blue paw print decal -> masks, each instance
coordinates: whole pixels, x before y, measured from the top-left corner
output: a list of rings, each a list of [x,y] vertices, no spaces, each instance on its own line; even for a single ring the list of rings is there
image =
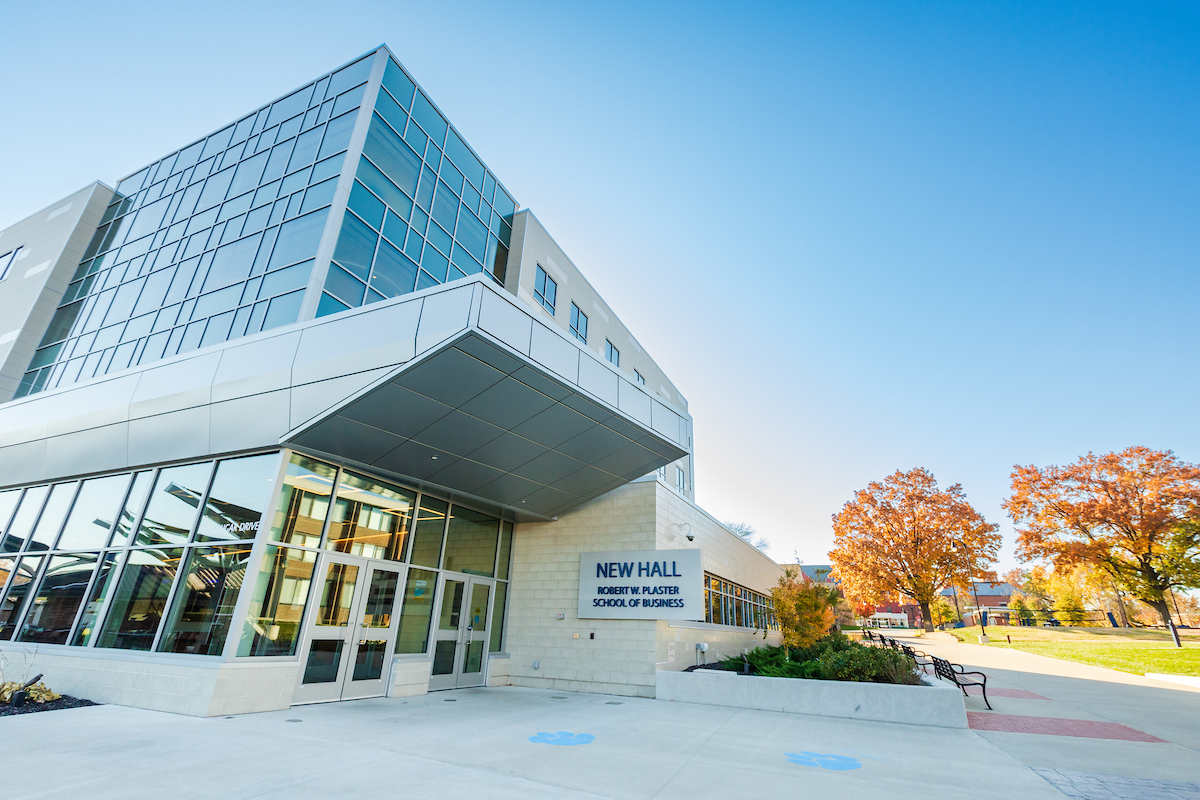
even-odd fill
[[[528,738],[529,742],[563,746],[580,745],[584,745],[592,743],[595,737],[593,735],[584,733],[576,734],[564,731],[559,731],[554,733],[546,732],[540,732],[535,735]]]
[[[862,768],[861,762],[857,759],[847,756],[832,754],[824,754],[802,751],[798,753],[783,753],[789,762],[805,766],[816,767],[832,770],[850,770]]]

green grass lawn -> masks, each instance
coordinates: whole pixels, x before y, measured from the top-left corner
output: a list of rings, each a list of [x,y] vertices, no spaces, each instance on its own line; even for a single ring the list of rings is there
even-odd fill
[[[1036,654],[1093,665],[1140,675],[1148,672],[1200,676],[1200,631],[1180,631],[1185,647],[1175,648],[1167,632],[1139,629],[1089,628],[1049,628],[992,626],[987,630],[991,641],[990,646],[1017,649]],[[948,630],[964,643],[978,644],[978,627]]]

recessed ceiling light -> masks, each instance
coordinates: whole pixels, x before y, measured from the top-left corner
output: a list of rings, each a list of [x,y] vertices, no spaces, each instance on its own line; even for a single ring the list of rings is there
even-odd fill
[[[431,456],[432,460],[437,460],[439,457],[436,455]]]
[[[523,499],[519,502],[523,503],[526,503],[526,500]]]

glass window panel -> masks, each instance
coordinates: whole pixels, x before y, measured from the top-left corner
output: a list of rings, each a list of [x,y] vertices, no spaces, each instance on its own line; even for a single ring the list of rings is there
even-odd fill
[[[273,181],[282,177],[290,160],[294,142],[289,140],[273,147],[261,180],[265,182]]]
[[[411,549],[410,562],[416,565],[436,568],[440,566],[440,559],[448,505],[443,501],[427,496],[422,496],[417,520],[414,527],[413,543]]]
[[[456,240],[481,262],[485,258],[487,245],[487,228],[463,205],[458,216],[458,227],[456,231]]]
[[[253,235],[223,246],[216,250],[201,290],[207,292],[243,281],[249,276],[262,235]],[[228,307],[227,303],[222,308]]]
[[[294,136],[299,132],[303,119],[303,115],[297,115],[280,124],[277,136],[277,141],[284,141]]]
[[[423,653],[427,651],[434,596],[437,580],[437,573],[431,571],[413,568],[409,570],[401,612],[395,652],[403,654]]]
[[[262,516],[267,506],[269,489],[277,474],[279,462],[278,452],[261,455],[219,461],[197,534],[197,540],[224,539],[253,539],[257,534]]]
[[[130,474],[124,474],[87,480],[83,482],[59,540],[57,549],[100,549],[106,546],[114,525],[116,512],[123,500],[131,478]]]
[[[492,624],[489,652],[500,652],[503,644],[504,614],[508,584],[499,581],[495,586],[495,598],[493,606]]]
[[[313,547],[319,545],[324,524],[329,508],[337,468],[299,454],[292,454],[286,469],[270,532],[270,540]]]
[[[385,91],[378,94],[375,105],[375,111],[398,133],[403,133],[408,119],[407,114],[389,93]]]
[[[336,99],[333,109],[331,113],[335,116],[359,107],[361,103],[364,93],[366,87],[363,85],[339,95]]]
[[[333,258],[350,272],[365,282],[368,278],[377,241],[379,236],[363,222],[351,214],[346,214],[344,219]]]
[[[136,473],[132,486],[126,499],[117,523],[117,531],[112,543],[114,547],[124,544],[133,528],[139,514],[144,506],[149,490],[153,474],[150,470]]]
[[[96,646],[136,650],[149,650],[153,642],[184,548],[166,548],[159,550],[131,550],[113,594],[111,606]]]
[[[293,219],[280,227],[278,237],[268,264],[268,268],[285,266],[299,261],[314,258],[323,232],[328,211],[326,209]]]
[[[374,266],[370,287],[386,297],[393,297],[413,291],[414,283],[418,269],[416,264],[388,242],[384,241],[380,243]]]
[[[319,301],[316,316],[317,318],[347,310],[351,308],[327,293],[323,293]]]
[[[381,228],[386,210],[385,205],[361,183],[355,180],[348,203],[349,207],[360,217],[377,230]]]
[[[422,256],[421,267],[439,282],[445,282],[448,271],[449,263],[446,257],[431,247],[426,247]],[[430,225],[430,243],[434,244],[438,238],[434,233],[441,234],[440,229]]]
[[[316,625],[331,627],[347,627],[350,621],[355,591],[360,571],[358,566],[334,562],[328,564],[325,580],[322,586],[320,601],[314,621]]]
[[[513,526],[512,522],[506,521],[502,521],[499,549],[496,572],[496,577],[500,579],[508,579],[509,575]]]
[[[390,628],[399,580],[399,573],[387,570],[375,570],[372,575],[363,616],[363,626],[371,628]]]
[[[331,178],[321,183],[309,187],[305,193],[303,202],[299,210],[299,214],[305,214],[314,209],[331,204],[337,184],[337,178]]]
[[[304,167],[312,163],[317,154],[325,128],[318,127],[308,131],[298,137],[288,168],[291,171]]]
[[[405,545],[410,531],[415,492],[380,482],[346,471],[339,484],[338,497],[330,524],[326,547],[331,550],[373,558],[403,561]]]
[[[283,325],[292,323],[297,320],[305,292],[303,290],[277,297],[270,301],[263,323],[262,329],[266,330]]]
[[[8,578],[9,585],[7,593],[0,602],[0,640],[7,640],[12,638],[14,627],[19,619],[28,597],[32,582],[44,557],[40,556],[26,556],[20,559],[0,559],[0,576]]]
[[[453,506],[446,541],[444,569],[489,577],[493,577],[497,551],[499,523],[498,518],[459,506]]]
[[[325,126],[325,136],[318,154],[318,160],[326,158],[347,148],[357,115],[357,111],[353,111],[333,119]]]
[[[39,513],[49,492],[49,486],[39,486],[26,489],[17,511],[5,536],[4,542],[0,548],[7,552],[13,552],[20,549],[31,531]]]
[[[350,307],[356,307],[362,304],[366,289],[366,285],[335,264],[332,264],[327,274],[324,290],[331,295],[337,298]]]
[[[265,124],[268,127],[299,114],[307,109],[313,94],[314,85],[310,85],[276,102],[270,109]]]
[[[458,212],[459,202],[458,198],[446,184],[439,182],[437,192],[434,199],[430,216],[449,231],[453,232]]]
[[[258,574],[238,649],[238,656],[274,656],[295,654],[305,606],[311,584],[316,554],[310,551],[273,546],[268,546]]]
[[[229,189],[234,173],[234,168],[230,167],[209,177],[199,198],[196,207],[197,211],[204,211],[223,201]]]
[[[411,79],[389,58],[384,70],[383,85],[405,110],[410,106],[415,87]]]
[[[306,285],[312,269],[313,262],[311,260],[269,273],[263,277],[258,297],[267,298],[295,290]]]
[[[210,462],[164,468],[159,472],[150,501],[138,531],[135,544],[144,545],[186,543],[192,528],[213,467]]]
[[[97,555],[90,553],[74,553],[50,557],[48,565],[33,596],[33,600],[18,637],[19,641],[53,644],[66,644],[71,628],[81,604],[97,560]]]
[[[179,590],[176,594],[164,633],[158,651],[207,655],[221,655],[231,624],[233,612],[251,553],[251,544],[236,546],[194,548],[189,551],[188,564]]]
[[[369,76],[374,56],[370,55],[361,60],[338,71],[330,77],[326,97],[333,97],[367,80]]]
[[[119,554],[115,552],[102,553],[99,569],[95,578],[92,583],[87,601],[80,616],[80,620],[71,644],[77,646],[85,646],[90,641],[98,615],[109,592],[117,574],[113,567]]]
[[[412,112],[413,118],[420,124],[424,131],[428,134],[440,145],[445,138],[448,125],[426,96],[419,89],[415,97]]]
[[[317,163],[313,168],[310,181],[315,183],[332,176],[340,174],[342,163],[344,159],[344,154],[341,154]]]
[[[20,547],[20,543],[14,539],[10,542],[8,535],[9,528],[8,524],[21,496],[22,489],[11,489],[0,493],[0,552],[17,551]],[[0,591],[2,591],[4,580],[0,577]]]
[[[377,118],[373,118],[364,145],[364,155],[395,184],[411,196],[415,192],[421,167],[421,160],[418,154]],[[386,201],[391,202],[387,194],[378,190],[369,179],[363,181]]]
[[[482,165],[454,130],[449,130],[446,140],[445,149],[446,153],[470,182],[478,189],[482,184],[485,170]]]

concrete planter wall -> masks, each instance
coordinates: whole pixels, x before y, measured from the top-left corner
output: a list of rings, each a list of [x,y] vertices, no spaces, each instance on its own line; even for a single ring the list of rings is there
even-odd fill
[[[661,670],[656,673],[656,696],[657,700],[697,703],[855,719],[895,722],[954,728],[967,728],[967,720],[960,689],[933,679],[923,686],[746,676],[730,672],[703,670],[688,673]]]

